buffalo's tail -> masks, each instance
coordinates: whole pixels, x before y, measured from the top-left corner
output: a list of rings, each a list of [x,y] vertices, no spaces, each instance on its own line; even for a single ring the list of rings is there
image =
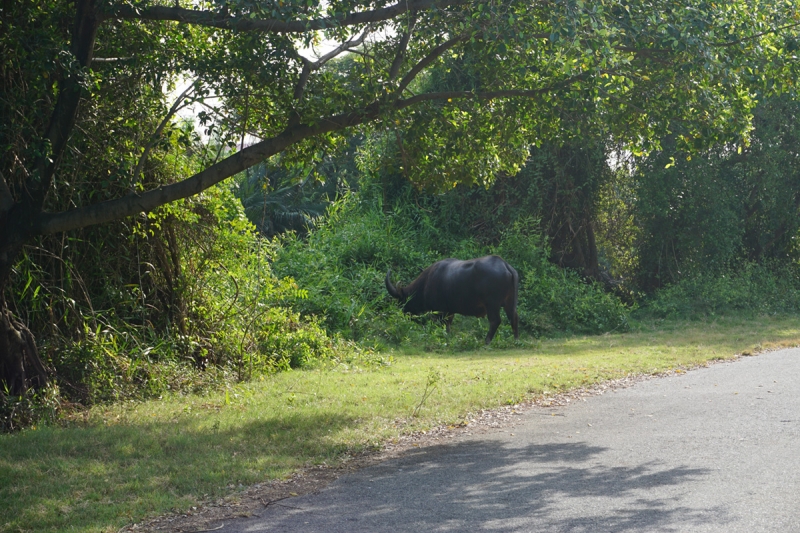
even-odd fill
[[[513,293],[511,297],[510,305],[507,304],[505,308],[508,318],[511,323],[515,339],[519,339],[519,317],[517,309],[518,302],[519,282],[519,276],[517,271],[510,265],[508,265],[513,281]]]
[[[513,290],[512,299],[510,303],[513,307],[513,310],[517,308],[518,301],[519,281],[519,276],[517,271],[511,265],[507,265],[510,272],[512,276],[513,282]]]

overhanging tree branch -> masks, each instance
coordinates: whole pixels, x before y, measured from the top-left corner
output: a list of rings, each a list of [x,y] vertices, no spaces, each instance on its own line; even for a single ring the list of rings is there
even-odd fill
[[[191,84],[178,96],[166,115],[152,135],[137,163],[132,176],[132,182],[135,184],[138,180],[143,167],[147,160],[152,149],[157,143],[164,129],[174,115],[180,110],[186,106],[184,102],[188,97],[191,92],[193,92],[200,80],[196,80]]]
[[[167,203],[195,195],[224,180],[309,137],[340,130],[363,123],[378,116],[380,108],[377,104],[373,104],[362,110],[326,118],[312,126],[301,124],[291,126],[275,137],[254,144],[184,180],[139,194],[130,194],[118,199],[100,203],[56,214],[43,213],[38,216],[33,231],[38,234],[50,234],[113,221],[142,212],[147,212]]]
[[[416,76],[440,57],[448,50],[465,41],[471,37],[467,34],[463,34],[448,40],[436,47],[426,56],[415,65],[403,78],[399,83],[396,91],[399,96],[416,77]]]
[[[547,93],[562,89],[575,82],[584,80],[595,74],[611,73],[611,71],[604,71],[592,72],[588,71],[553,84],[536,89],[510,89],[494,91],[477,92],[473,91],[450,91],[420,94],[406,99],[399,99],[395,105],[395,109],[400,110],[427,101],[436,101],[456,99],[466,99],[489,100],[520,97],[529,98],[537,97]]]
[[[409,41],[415,25],[416,18],[412,16],[409,21],[407,30],[402,36],[394,59],[389,71],[389,81],[394,80],[398,74],[403,62]]]
[[[362,109],[321,119],[314,125],[299,124],[291,126],[275,137],[258,142],[182,181],[139,194],[130,194],[120,198],[56,214],[43,213],[38,217],[35,229],[37,234],[50,234],[108,222],[151,210],[168,203],[195,195],[240,172],[255,165],[295,144],[314,136],[341,130],[374,120],[388,109],[385,102],[374,102]],[[532,90],[508,90],[481,92],[462,91],[430,93],[396,101],[388,105],[390,109],[401,110],[424,101],[470,98],[486,100],[519,97],[537,97],[546,92],[556,90],[589,76],[591,72],[587,72],[550,86]]]
[[[274,19],[255,19],[231,16],[226,11],[218,12],[193,10],[179,7],[155,6],[140,8],[124,4],[112,5],[104,11],[103,16],[108,19],[154,20],[169,21],[240,31],[255,31],[269,33],[305,33],[311,31],[385,21],[407,12],[426,10],[432,7],[442,8],[465,3],[466,0],[403,0],[394,5],[369,11],[316,19],[293,21],[285,21]]]

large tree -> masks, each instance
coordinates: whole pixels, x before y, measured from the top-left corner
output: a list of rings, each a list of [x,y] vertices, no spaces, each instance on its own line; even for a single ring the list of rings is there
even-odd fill
[[[517,169],[526,157],[526,146],[574,134],[561,125],[581,123],[624,140],[635,150],[648,150],[675,123],[679,149],[695,149],[720,139],[742,138],[748,132],[756,91],[791,84],[796,63],[798,12],[793,0],[730,0],[726,2],[687,0],[330,0],[158,0],[138,2],[115,0],[24,0],[3,3],[0,19],[2,130],[0,160],[0,379],[14,393],[47,381],[32,334],[8,308],[8,282],[25,246],[38,237],[111,222],[193,195],[282,151],[287,158],[301,158],[337,143],[358,126],[397,130],[407,176],[421,186],[450,187],[457,183],[489,183],[498,172]],[[182,103],[191,99],[206,105],[200,121],[224,140],[257,139],[209,161],[201,171],[173,182],[149,188],[144,177],[151,156]],[[118,110],[121,119],[139,106],[162,105],[164,120],[145,136],[129,133],[119,120],[98,120],[130,85],[120,81],[138,75],[152,91]],[[102,174],[96,189],[63,205],[72,183],[62,177],[66,169]],[[102,167],[87,140],[125,137],[128,154]],[[180,76],[193,81],[172,107],[160,93]],[[454,69],[463,71],[452,89],[432,78]]]

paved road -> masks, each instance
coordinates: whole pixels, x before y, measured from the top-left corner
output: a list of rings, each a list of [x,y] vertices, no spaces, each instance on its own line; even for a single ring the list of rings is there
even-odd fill
[[[573,532],[800,532],[800,350],[792,349],[749,357],[672,377],[650,380],[564,407],[550,409],[534,408],[519,417],[516,427],[455,439],[444,445],[424,448],[342,478],[318,494],[289,499],[265,509],[261,516],[224,525],[223,533],[262,532]]]

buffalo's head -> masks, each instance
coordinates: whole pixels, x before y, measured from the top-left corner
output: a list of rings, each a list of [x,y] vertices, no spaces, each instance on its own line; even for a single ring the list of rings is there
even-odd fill
[[[390,279],[391,269],[386,274],[385,282],[388,293],[394,298],[403,303],[403,311],[412,314],[422,314],[426,312],[421,297],[417,297],[419,291],[417,286],[419,285],[419,279],[405,287],[398,287],[392,284]]]

